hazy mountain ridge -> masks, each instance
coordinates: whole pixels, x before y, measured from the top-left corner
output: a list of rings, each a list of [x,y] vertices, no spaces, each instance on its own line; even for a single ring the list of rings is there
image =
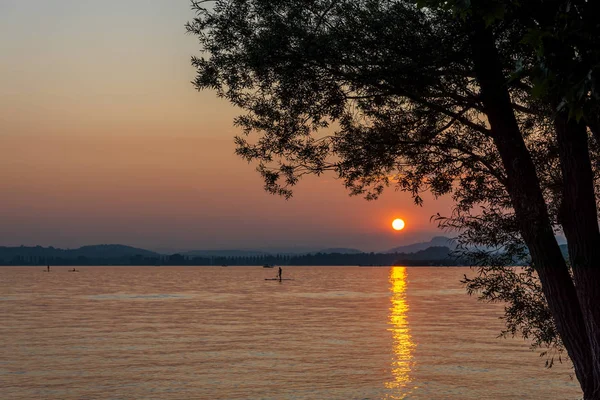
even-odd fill
[[[74,250],[75,254],[86,257],[97,258],[107,258],[135,256],[138,255],[150,257],[159,255],[158,253],[148,250],[125,245],[111,244],[107,244],[105,245],[92,245],[80,247],[79,249]]]
[[[357,249],[347,248],[331,248],[312,253],[296,254],[270,254],[263,252],[226,250],[189,252],[185,254],[178,253],[170,255],[161,254],[147,250],[123,245],[92,245],[74,249],[60,249],[52,247],[45,248],[40,246],[0,247],[0,265],[142,265],[262,265],[266,264],[289,265],[348,265],[371,264],[394,265],[419,265],[420,260],[426,265],[455,265],[450,256],[450,248],[442,246],[436,246],[410,253],[364,253]]]
[[[152,251],[119,244],[102,244],[100,245],[89,245],[74,249],[62,249],[58,248],[37,246],[31,247],[26,246],[12,247],[0,246],[0,259],[9,260],[15,257],[48,257],[71,258],[85,257],[92,258],[118,258],[136,256],[138,255],[148,257],[157,257],[160,255]]]
[[[429,242],[422,242],[401,246],[396,247],[386,251],[383,253],[414,253],[420,251],[425,250],[431,247],[446,247],[452,250],[457,246],[454,243],[452,238],[447,237],[443,236],[437,236],[432,238]]]
[[[413,260],[443,260],[451,258],[451,249],[446,246],[432,246],[422,250],[420,250],[413,253],[400,253],[399,256],[405,258]]]

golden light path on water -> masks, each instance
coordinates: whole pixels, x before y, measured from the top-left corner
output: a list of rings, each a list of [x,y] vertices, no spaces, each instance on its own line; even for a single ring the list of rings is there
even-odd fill
[[[387,329],[392,332],[393,342],[393,358],[391,370],[395,380],[386,383],[386,387],[390,389],[396,389],[397,393],[387,398],[392,399],[403,399],[407,397],[414,388],[410,386],[411,380],[411,371],[413,364],[413,353],[415,346],[411,338],[408,322],[407,315],[409,308],[406,298],[407,276],[406,267],[391,267],[390,272],[389,281],[391,285],[391,303],[389,319],[390,327]]]

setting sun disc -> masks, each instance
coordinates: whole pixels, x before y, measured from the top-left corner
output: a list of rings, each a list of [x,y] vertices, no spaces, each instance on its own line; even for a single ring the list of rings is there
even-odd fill
[[[392,223],[392,226],[394,230],[399,231],[405,228],[405,222],[401,219],[397,218],[399,219],[395,219]]]

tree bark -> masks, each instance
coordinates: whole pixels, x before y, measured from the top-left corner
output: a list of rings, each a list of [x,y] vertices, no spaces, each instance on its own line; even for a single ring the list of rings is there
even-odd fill
[[[563,179],[563,199],[561,221],[568,245],[569,254],[579,301],[584,317],[593,360],[595,381],[600,383],[600,234],[594,188],[593,172],[589,155],[587,128],[585,124],[568,118],[565,112],[557,113],[554,123],[556,132]],[[597,383],[596,394],[600,396],[600,389]]]
[[[476,18],[471,21],[473,32],[470,39],[475,70],[481,90],[481,97],[492,132],[494,141],[503,162],[507,178],[507,187],[523,239],[528,246],[533,263],[539,276],[542,287],[559,334],[574,365],[575,373],[583,391],[585,399],[597,399],[590,345],[583,316],[573,281],[554,235],[549,216],[532,159],[523,139],[512,108],[510,98],[497,52],[493,33]]]

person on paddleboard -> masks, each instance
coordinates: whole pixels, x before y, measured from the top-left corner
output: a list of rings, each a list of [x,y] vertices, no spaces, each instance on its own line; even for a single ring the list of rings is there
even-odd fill
[[[280,267],[278,267],[278,277],[281,282],[282,279],[282,268]]]

